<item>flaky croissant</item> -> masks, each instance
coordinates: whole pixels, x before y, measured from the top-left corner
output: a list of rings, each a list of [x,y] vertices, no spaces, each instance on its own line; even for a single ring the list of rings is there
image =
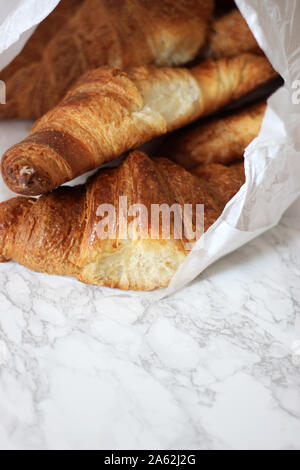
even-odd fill
[[[170,135],[164,143],[161,149],[161,153],[174,160],[185,168],[190,169],[202,164],[211,163],[216,163],[229,164],[241,159],[247,146],[258,136],[266,109],[266,103],[262,102],[254,105],[249,106],[241,111],[232,113],[224,117],[220,117],[212,119],[205,123],[199,122],[194,125],[189,129],[182,129]]]
[[[49,42],[55,35],[69,20],[76,12],[83,2],[85,0],[61,0],[57,7],[54,10],[37,28],[26,44],[22,51],[7,67],[0,72],[0,80],[6,82],[17,72],[21,69],[41,60],[45,48]]]
[[[109,68],[100,68],[86,74],[66,96],[60,105],[37,121],[29,137],[6,152],[2,160],[2,174],[5,182],[14,192],[27,195],[36,195],[46,192],[87,171],[93,169],[154,138],[188,124],[201,116],[206,115],[240,97],[277,75],[264,57],[246,54],[229,59],[209,60],[192,69],[158,68],[151,66],[142,66],[130,69],[126,72]]]
[[[78,12],[56,35],[45,48],[42,60],[20,70],[7,82],[7,104],[0,107],[0,119],[13,118],[36,119],[58,104],[65,94],[81,75],[89,70],[105,65],[122,68],[143,64],[154,64],[158,66],[173,65],[181,65],[188,62],[194,58],[206,40],[207,30],[213,9],[213,0],[86,0]]]
[[[263,54],[263,52],[260,48],[246,21],[240,12],[236,8],[228,13],[214,20],[209,37],[208,44],[208,51],[205,53],[216,58],[234,56],[243,53],[248,53]]]
[[[210,189],[219,200],[229,202],[238,191],[245,180],[245,174],[244,165],[241,161],[228,166],[221,164],[215,163],[200,165],[192,170],[192,173],[207,183]]]
[[[204,230],[208,229],[220,215],[225,205],[244,182],[242,165],[238,185],[236,169],[219,166],[215,174],[208,176],[209,166],[204,170],[207,174],[195,176],[169,160],[164,158],[151,159],[141,152],[135,151],[126,158],[118,168],[101,170],[85,185],[74,187],[61,187],[52,192],[37,199],[21,197],[17,197],[0,204],[0,261],[14,260],[34,271],[52,274],[74,276],[84,283],[137,290],[148,290],[167,286],[172,277],[185,258],[191,246],[187,247],[186,242],[195,243],[190,231],[183,231],[181,239],[174,236],[175,217],[170,219],[171,224],[169,238],[163,236],[161,218],[158,226],[158,230],[152,234],[154,224],[152,204],[166,205],[170,208],[177,203],[182,209],[185,204],[191,204],[194,211],[187,216],[186,226],[195,231],[195,204],[204,204]],[[98,232],[100,222],[104,212],[99,213],[99,209],[104,204],[117,209],[116,216],[112,221],[112,238],[106,238]],[[125,216],[127,227],[121,226],[119,220],[120,212],[124,213],[124,209],[119,207],[120,197],[127,197],[127,210]],[[129,213],[130,207],[136,208],[142,205],[147,208],[147,217],[136,219],[136,213]],[[230,193],[218,190],[219,184],[232,188]]]

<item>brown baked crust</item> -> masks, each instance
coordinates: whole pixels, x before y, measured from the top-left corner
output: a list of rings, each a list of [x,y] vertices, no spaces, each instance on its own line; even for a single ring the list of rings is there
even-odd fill
[[[244,162],[238,162],[228,166],[217,163],[206,164],[198,166],[192,170],[192,173],[209,184],[209,186],[217,198],[221,200],[230,201],[244,183],[245,179]]]
[[[209,54],[216,58],[223,57],[229,57],[244,53],[253,53],[261,55],[264,54],[257,43],[255,38],[246,21],[238,9],[234,9],[228,13],[214,20],[209,37]]]
[[[52,274],[75,276],[83,282],[96,285],[102,285],[124,289],[149,290],[166,286],[188,253],[185,236],[181,239],[174,239],[174,220],[171,219],[170,239],[163,239],[160,224],[158,239],[153,238],[151,232],[152,224],[150,204],[180,204],[181,208],[186,204],[204,204],[205,221],[205,231],[216,221],[229,199],[237,191],[244,180],[242,169],[239,173],[231,167],[227,168],[221,165],[202,168],[193,175],[168,159],[162,158],[151,159],[144,154],[136,151],[129,155],[118,168],[101,170],[83,186],[71,187],[62,187],[37,199],[18,197],[0,204],[0,261],[14,260],[32,270]],[[97,210],[100,204],[111,204],[118,210],[119,196],[127,196],[128,209],[132,204],[143,204],[148,210],[148,225],[143,218],[131,227],[134,217],[128,217],[128,239],[120,235],[120,227],[117,221],[115,238],[106,240],[97,237],[97,225],[101,219],[97,216]],[[192,230],[196,229],[194,216],[190,221]]]
[[[0,73],[0,80],[7,81],[19,70],[35,62],[39,61],[42,57],[44,50],[48,43],[57,33],[70,19],[76,12],[83,2],[85,0],[61,0],[57,7],[53,11],[44,21],[42,21],[30,38],[18,56],[4,69]]]
[[[172,65],[181,65],[193,59],[205,42],[207,30],[213,9],[213,0],[141,0],[85,0],[84,4],[65,26],[55,36],[44,49],[41,61],[33,63],[19,70],[7,83],[7,104],[0,107],[0,119],[11,118],[37,119],[58,104],[65,94],[81,75],[89,70],[105,65],[122,68],[143,64],[154,64],[159,66]]]
[[[202,164],[213,163],[229,164],[241,159],[247,146],[258,136],[266,109],[266,102],[261,102],[257,104],[249,106],[241,111],[235,112],[225,117],[210,119],[210,121],[203,123],[199,122],[193,128],[180,130],[168,137],[161,148],[161,153],[174,160],[185,168],[190,169]]]
[[[210,59],[191,69],[177,68],[157,68],[153,66],[142,66],[129,69],[125,72],[118,69],[104,67],[88,72],[66,96],[59,106],[42,117],[35,125],[30,136],[25,140],[9,149],[2,158],[2,174],[5,182],[14,192],[26,195],[36,195],[46,192],[87,171],[93,169],[154,138],[186,125],[200,117],[208,114],[239,98],[275,77],[276,73],[265,58],[249,54],[245,54],[233,58],[214,61]]]

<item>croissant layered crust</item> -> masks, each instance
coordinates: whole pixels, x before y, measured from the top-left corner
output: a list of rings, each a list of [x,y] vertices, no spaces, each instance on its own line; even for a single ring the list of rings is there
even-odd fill
[[[260,48],[246,21],[239,10],[235,9],[218,18],[213,22],[209,38],[208,54],[209,54],[216,58],[234,56],[243,53],[253,53],[263,55],[263,52]]]
[[[54,36],[44,48],[41,59],[19,68],[7,83],[7,105],[0,107],[0,119],[13,118],[36,119],[57,105],[67,92],[81,76],[89,70],[105,65],[122,68],[144,64],[154,64],[158,66],[182,65],[192,60],[204,44],[213,10],[213,0],[86,0],[78,10]]]
[[[23,49],[11,63],[0,72],[0,80],[8,82],[12,76],[20,70],[32,64],[41,60],[45,49],[50,41],[68,22],[72,16],[74,16],[78,9],[83,3],[84,0],[61,0],[58,5],[48,17],[43,21],[40,24],[27,42]]]
[[[182,129],[168,137],[161,148],[161,153],[172,159],[187,169],[191,169],[203,164],[213,163],[230,164],[241,159],[247,146],[258,136],[267,107],[266,102],[261,102],[245,108],[238,112],[231,113],[225,116],[212,119],[205,123],[201,122],[195,124],[192,128]]]
[[[0,261],[13,260],[35,271],[51,274],[74,276],[84,283],[127,289],[148,290],[167,286],[172,277],[187,255],[191,247],[186,244],[192,240],[184,231],[181,239],[174,236],[174,218],[170,218],[170,239],[164,239],[160,220],[157,237],[153,238],[151,224],[154,220],[150,217],[152,204],[160,205],[166,204],[170,207],[176,203],[183,209],[185,204],[204,204],[204,232],[217,220],[225,206],[244,182],[243,164],[230,167],[208,165],[204,168],[191,174],[175,163],[165,158],[151,159],[142,152],[135,151],[126,158],[118,168],[101,170],[84,185],[75,187],[61,187],[37,199],[21,197],[17,197],[0,204]],[[105,238],[99,237],[98,226],[100,220],[98,210],[103,204],[116,208],[115,237]],[[126,214],[127,225],[125,238],[119,224],[120,196],[127,198],[128,208],[137,204],[146,207],[149,215],[147,220],[136,218]],[[195,212],[190,215],[189,226],[195,231]]]
[[[276,73],[265,58],[249,54],[245,54],[230,59],[208,60],[192,69],[145,66],[135,67],[124,71],[107,67],[96,69],[84,75],[57,107],[37,121],[29,137],[6,152],[2,160],[2,175],[7,186],[15,192],[26,195],[37,195],[48,191],[82,174],[118,157],[125,152],[168,132],[172,131],[216,110],[244,95],[275,77]]]

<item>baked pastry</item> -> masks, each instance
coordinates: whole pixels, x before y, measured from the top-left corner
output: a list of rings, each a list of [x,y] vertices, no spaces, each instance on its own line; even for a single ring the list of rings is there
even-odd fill
[[[7,81],[17,72],[22,68],[40,60],[41,60],[44,50],[48,43],[52,38],[69,20],[76,12],[83,2],[83,0],[61,0],[57,7],[53,11],[44,21],[42,21],[30,38],[18,56],[4,69],[0,73],[0,80]]]
[[[66,96],[60,105],[37,121],[29,137],[6,152],[2,160],[2,174],[5,182],[14,192],[26,195],[36,195],[46,192],[87,171],[93,169],[154,138],[181,127],[228,104],[275,77],[276,73],[264,57],[245,54],[232,58],[215,61],[211,59],[191,69],[159,68],[152,66],[140,66],[124,71],[107,67],[96,69],[86,74]]]
[[[105,65],[122,68],[143,64],[154,64],[158,66],[181,65],[193,59],[205,43],[209,23],[213,10],[213,0],[140,0],[85,0],[84,4],[70,20],[55,36],[44,49],[42,59],[21,69],[7,83],[7,104],[0,107],[0,119],[16,118],[33,119],[38,118],[58,104],[65,94],[81,75],[89,70]]]
[[[217,58],[224,57],[229,57],[248,52],[263,55],[264,53],[260,48],[255,38],[246,21],[238,9],[234,9],[228,13],[214,20],[209,37],[209,45],[207,55]]]
[[[240,111],[232,113],[224,117],[220,117],[212,119],[204,123],[200,122],[189,128],[180,130],[170,135],[164,143],[161,149],[161,153],[174,160],[185,168],[190,169],[202,164],[211,163],[216,163],[229,164],[241,159],[247,146],[258,136],[266,109],[266,102],[260,102],[260,103],[250,106]]]
[[[221,164],[215,163],[200,165],[193,170],[192,171],[193,174],[200,178],[201,181],[206,181],[216,197],[220,200],[230,201],[239,190],[241,186],[245,181],[245,177],[244,162],[237,162],[228,166]]]
[[[210,171],[209,165],[195,176],[185,170],[174,162],[164,158],[151,159],[141,152],[135,151],[126,158],[118,168],[101,170],[84,185],[75,187],[61,187],[50,193],[42,196],[38,199],[17,197],[0,204],[0,262],[14,260],[34,271],[52,274],[74,276],[84,283],[127,289],[148,290],[167,286],[173,275],[184,260],[195,240],[190,232],[195,230],[195,212],[196,204],[204,204],[204,230],[208,229],[219,216],[228,200],[234,194],[218,190],[219,184],[231,187],[234,179],[234,192],[243,183],[244,177],[241,170],[239,185],[237,182],[237,171],[219,165],[217,170]],[[176,239],[174,235],[175,216],[170,218],[170,235],[169,239],[163,237],[162,219],[158,223],[153,235],[154,224],[152,204],[167,204],[170,209],[176,203],[182,210],[185,203],[193,206],[193,214],[187,214],[185,228],[190,226],[190,230],[183,231],[181,238]],[[108,207],[116,208],[115,218],[111,218],[110,230],[99,231]],[[120,213],[124,214],[119,197],[127,197],[127,208],[125,215],[126,227],[122,221],[120,225]],[[142,204],[147,210],[147,217],[136,216]],[[210,178],[206,175],[210,172]]]

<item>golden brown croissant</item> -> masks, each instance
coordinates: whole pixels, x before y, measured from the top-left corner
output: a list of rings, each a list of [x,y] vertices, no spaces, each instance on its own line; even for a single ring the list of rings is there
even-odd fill
[[[55,36],[45,48],[42,60],[20,70],[7,84],[7,104],[0,107],[0,118],[15,118],[36,119],[58,104],[65,94],[81,75],[89,70],[105,65],[123,68],[140,64],[171,65],[181,65],[193,59],[205,42],[207,30],[213,9],[213,0],[141,0],[86,0],[75,16]]]
[[[208,183],[211,190],[219,200],[230,201],[239,190],[241,186],[245,181],[245,174],[243,161],[227,166],[221,164],[215,163],[200,165],[193,170],[192,173]]]
[[[214,20],[209,38],[209,48],[208,55],[212,56],[216,58],[234,56],[239,54],[248,52],[249,53],[264,54],[260,48],[246,21],[240,12],[236,8],[228,13]]]
[[[178,165],[164,158],[151,159],[144,154],[136,151],[129,155],[118,168],[101,170],[84,185],[75,187],[61,187],[52,192],[37,199],[17,197],[0,204],[0,261],[13,260],[35,271],[53,274],[75,276],[81,281],[89,284],[102,285],[124,289],[149,290],[167,286],[179,266],[184,260],[191,246],[187,247],[186,242],[195,243],[191,230],[195,231],[195,212],[196,204],[204,204],[204,230],[208,229],[220,215],[226,203],[233,193],[224,193],[218,189],[219,184],[230,186],[233,179],[235,193],[244,180],[242,170],[238,186],[236,171],[223,167],[226,175],[222,174],[221,165],[207,182],[207,175],[195,177]],[[155,225],[153,203],[159,206],[163,204],[170,208],[176,203],[183,210],[185,204],[191,204],[194,212],[186,215],[185,227],[191,227],[176,238],[174,234],[175,216],[170,218],[170,234],[163,232],[162,219]],[[111,217],[112,227],[109,232],[112,238],[105,238],[99,228],[105,213],[98,210],[105,204],[116,209],[115,219]],[[146,217],[136,218],[135,208],[142,206],[147,209]],[[126,209],[119,208],[120,196],[127,197]],[[127,228],[119,222],[120,213],[125,214]],[[209,165],[204,171],[209,172]]]
[[[233,113],[225,117],[210,119],[209,122],[202,123],[198,123],[190,129],[183,129],[169,136],[164,143],[161,149],[161,153],[171,158],[185,168],[190,169],[202,164],[209,163],[218,163],[229,164],[242,158],[246,148],[259,133],[267,105],[264,101],[246,108],[241,111]]]
[[[15,192],[27,195],[36,195],[46,192],[79,175],[119,156],[125,152],[167,132],[183,126],[196,119],[213,111],[242,96],[275,76],[275,72],[264,57],[246,54],[229,59],[209,60],[192,69],[156,68],[152,66],[142,66],[130,69],[126,72],[104,67],[87,73],[67,95],[60,105],[37,121],[29,137],[6,152],[2,160],[2,173],[5,183]]]
[[[54,10],[37,28],[26,44],[21,52],[5,69],[0,72],[0,80],[6,81],[20,69],[40,60],[46,46],[50,40],[69,20],[76,12],[79,7],[83,2],[83,0],[61,0],[57,7]]]

